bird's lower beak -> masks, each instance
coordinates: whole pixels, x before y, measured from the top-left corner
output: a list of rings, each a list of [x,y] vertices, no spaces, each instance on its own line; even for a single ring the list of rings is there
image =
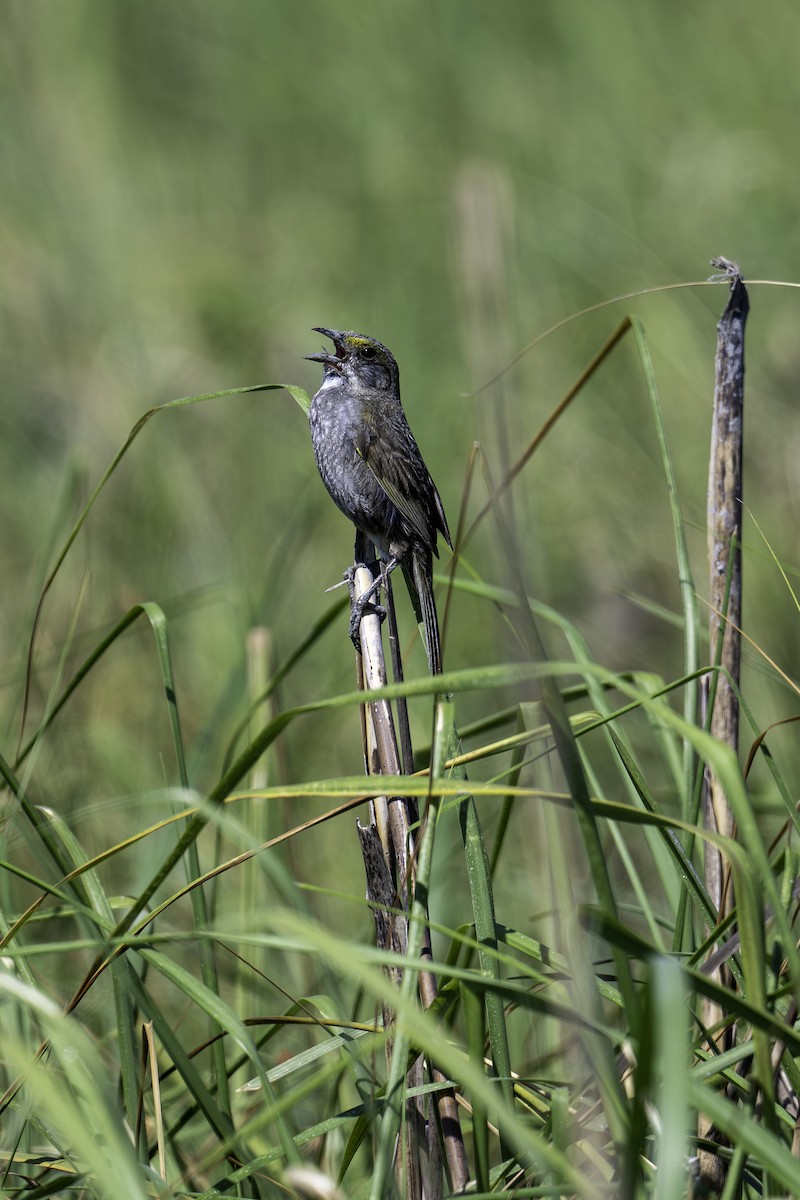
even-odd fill
[[[327,352],[305,356],[308,360],[322,363],[335,369],[339,369],[345,356],[345,350],[341,332],[323,327],[314,327],[314,331],[322,334],[333,342],[336,352],[335,354]]]
[[[332,368],[337,369],[341,366],[341,359],[335,355],[330,353],[321,353],[304,356],[306,360],[323,363],[323,364]]]

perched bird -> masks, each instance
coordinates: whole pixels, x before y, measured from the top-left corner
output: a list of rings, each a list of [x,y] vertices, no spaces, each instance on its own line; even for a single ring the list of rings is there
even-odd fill
[[[384,575],[401,565],[417,615],[424,627],[429,668],[432,674],[442,673],[441,649],[432,578],[432,555],[438,556],[437,536],[440,532],[450,548],[452,544],[442,502],[420,453],[401,404],[398,366],[391,352],[377,340],[360,334],[314,327],[333,342],[335,352],[310,355],[306,358],[323,364],[323,381],[311,404],[309,419],[314,452],[321,478],[337,506],[356,526],[356,561],[364,558],[366,540],[373,544],[381,561]],[[356,637],[360,611],[354,611],[351,632]]]

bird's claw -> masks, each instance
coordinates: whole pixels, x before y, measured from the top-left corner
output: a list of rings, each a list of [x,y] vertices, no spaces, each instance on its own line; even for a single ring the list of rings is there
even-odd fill
[[[362,597],[354,601],[351,607],[351,612],[349,628],[349,636],[355,647],[360,652],[361,650],[360,625],[363,615],[376,615],[381,622],[386,618],[386,610],[383,606],[373,603],[370,599]]]
[[[364,615],[376,615],[381,622],[386,618],[386,609],[382,606],[373,602],[372,598],[380,588],[382,580],[380,575],[375,579],[369,590],[360,596],[355,596],[355,573],[365,565],[357,563],[347,569],[344,574],[343,580],[349,586],[351,601],[351,610],[349,628],[349,636],[356,649],[361,653],[360,624]]]

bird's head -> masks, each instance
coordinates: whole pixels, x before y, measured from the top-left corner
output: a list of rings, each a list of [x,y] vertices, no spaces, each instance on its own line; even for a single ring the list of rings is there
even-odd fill
[[[324,352],[307,356],[308,360],[323,363],[324,381],[340,379],[353,392],[399,392],[399,371],[396,361],[390,351],[376,339],[350,331],[344,332],[316,326],[314,330],[331,339],[335,353]]]

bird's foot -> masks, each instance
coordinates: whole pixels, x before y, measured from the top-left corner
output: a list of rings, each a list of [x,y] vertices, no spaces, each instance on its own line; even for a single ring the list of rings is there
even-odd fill
[[[351,612],[349,628],[349,636],[355,647],[360,652],[361,650],[360,625],[363,615],[376,615],[382,623],[386,616],[386,610],[383,606],[376,604],[362,596],[351,605]]]
[[[373,598],[379,590],[383,581],[381,574],[376,577],[368,590],[357,597],[355,593],[355,579],[356,573],[365,564],[355,564],[344,572],[344,581],[349,586],[351,601],[351,611],[349,629],[349,636],[357,650],[361,652],[360,629],[360,623],[364,615],[376,615],[381,622],[386,618],[386,609],[382,606],[373,602]]]

